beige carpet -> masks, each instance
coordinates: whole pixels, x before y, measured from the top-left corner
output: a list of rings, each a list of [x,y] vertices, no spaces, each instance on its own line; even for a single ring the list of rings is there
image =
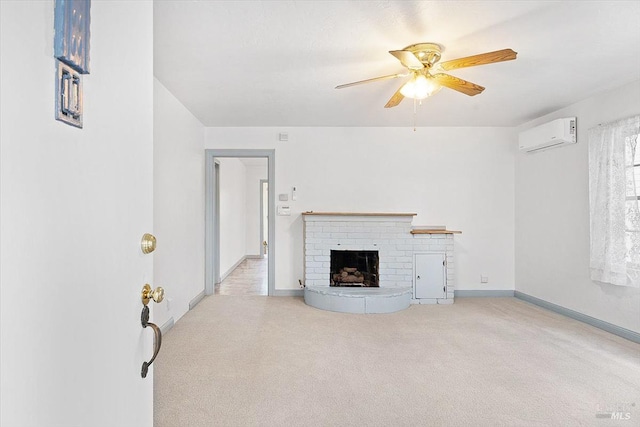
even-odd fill
[[[306,306],[301,298],[211,296],[182,318],[166,336],[155,366],[155,427],[240,426],[507,426],[640,425],[640,345],[513,298],[458,298],[453,306],[414,306],[395,314],[359,315],[323,311]],[[630,419],[618,421],[602,417],[619,408]]]

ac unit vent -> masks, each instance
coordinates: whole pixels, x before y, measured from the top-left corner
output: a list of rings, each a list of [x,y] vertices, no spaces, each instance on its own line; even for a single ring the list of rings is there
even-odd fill
[[[535,152],[550,148],[554,148],[577,143],[576,132],[577,117],[571,117],[558,119],[524,131],[519,134],[519,149],[526,152]]]

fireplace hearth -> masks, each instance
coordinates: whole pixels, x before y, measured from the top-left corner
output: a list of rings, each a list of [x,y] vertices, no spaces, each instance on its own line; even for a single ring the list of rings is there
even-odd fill
[[[331,250],[330,261],[330,286],[353,287],[379,287],[379,258],[378,251],[338,250]]]

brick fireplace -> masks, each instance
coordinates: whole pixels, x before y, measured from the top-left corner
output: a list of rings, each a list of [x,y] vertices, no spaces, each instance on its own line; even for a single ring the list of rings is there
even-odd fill
[[[305,286],[329,286],[332,279],[331,268],[331,251],[376,251],[379,258],[378,287],[412,287],[413,249],[411,230],[411,224],[414,214],[320,214],[306,213],[304,217],[305,263]]]
[[[452,304],[454,299],[454,247],[453,236],[460,232],[447,230],[443,227],[420,227],[412,225],[414,213],[362,213],[304,212],[303,216],[304,232],[304,269],[305,301],[317,307],[335,311],[357,312],[394,312],[403,304]],[[441,277],[440,287],[432,287],[433,293],[417,293],[416,291],[426,281],[420,263],[436,254],[440,264],[436,264],[436,276]],[[366,299],[362,307],[353,309],[356,299]],[[391,304],[391,308],[382,306],[380,302]],[[372,311],[368,311],[367,306],[373,307]]]

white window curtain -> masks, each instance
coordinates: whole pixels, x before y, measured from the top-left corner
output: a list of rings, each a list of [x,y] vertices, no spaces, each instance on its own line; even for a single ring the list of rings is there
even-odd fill
[[[640,149],[638,142],[640,131],[640,115],[611,123],[604,124],[589,130],[589,185],[590,207],[590,258],[591,280],[622,286],[640,287],[640,214],[638,196],[640,181],[640,166],[633,166],[640,163]]]

